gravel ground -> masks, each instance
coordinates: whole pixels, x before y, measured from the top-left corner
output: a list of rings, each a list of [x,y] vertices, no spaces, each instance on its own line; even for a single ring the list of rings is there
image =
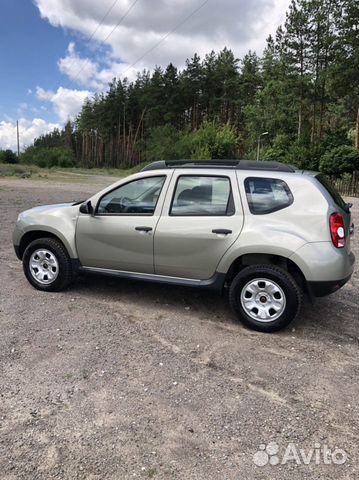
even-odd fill
[[[248,330],[238,324],[227,306],[226,298],[208,292],[94,276],[82,277],[66,292],[53,294],[36,291],[26,281],[11,244],[11,232],[18,212],[36,205],[83,199],[112,181],[107,177],[90,177],[64,184],[30,180],[0,180],[0,370],[1,388],[0,411],[0,479],[128,479],[132,478],[221,480],[282,479],[358,479],[358,453],[358,271],[344,288],[331,296],[305,304],[301,315],[289,329],[276,334],[266,335]],[[347,456],[345,463],[324,462],[320,447],[343,449]],[[255,465],[269,458],[259,447],[275,441],[279,448],[278,454],[265,466]],[[310,464],[304,464],[300,449],[307,455],[315,448]],[[290,442],[292,457],[285,462],[285,452]],[[276,454],[276,445],[270,445],[267,452]],[[358,213],[359,202],[355,199],[354,213]],[[358,242],[355,238],[353,248],[358,253]],[[297,452],[301,464],[292,459]]]

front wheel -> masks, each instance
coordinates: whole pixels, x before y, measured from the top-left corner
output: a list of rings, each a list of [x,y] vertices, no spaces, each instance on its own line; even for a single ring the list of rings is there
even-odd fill
[[[278,267],[270,265],[255,265],[246,267],[237,274],[230,287],[229,296],[230,305],[244,325],[253,329],[264,332],[274,332],[286,327],[289,323],[293,321],[300,309],[302,296],[301,290],[291,275],[286,271]]]
[[[52,238],[42,238],[33,241],[27,247],[23,256],[23,267],[25,275],[29,282],[37,289],[47,291],[59,291],[65,289],[71,281],[72,277],[72,269],[70,257],[62,243],[56,239]]]

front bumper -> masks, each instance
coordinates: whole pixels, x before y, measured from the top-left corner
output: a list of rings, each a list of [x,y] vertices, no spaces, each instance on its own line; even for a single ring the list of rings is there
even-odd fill
[[[20,249],[19,245],[14,245],[14,249],[17,257],[20,261],[21,260]]]

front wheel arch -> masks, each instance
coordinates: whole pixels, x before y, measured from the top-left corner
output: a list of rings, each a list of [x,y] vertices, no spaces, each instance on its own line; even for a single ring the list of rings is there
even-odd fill
[[[43,238],[52,238],[56,240],[61,243],[66,250],[70,257],[71,256],[68,248],[63,240],[57,235],[49,231],[43,230],[32,230],[25,233],[21,238],[18,251],[19,253],[20,260],[22,260],[25,251],[28,245],[35,240]]]
[[[73,269],[71,259],[64,245],[59,239],[47,236],[43,236],[32,241],[27,245],[22,258],[23,268],[25,275],[28,280],[36,289],[46,291],[60,291],[66,289],[71,283],[73,276]],[[43,267],[38,264],[34,266],[32,265],[34,253],[39,256]],[[42,282],[36,274],[42,271],[43,275],[50,276],[50,279],[46,278],[46,283]],[[52,265],[57,271],[53,281],[49,273]],[[48,257],[47,259],[44,254]]]

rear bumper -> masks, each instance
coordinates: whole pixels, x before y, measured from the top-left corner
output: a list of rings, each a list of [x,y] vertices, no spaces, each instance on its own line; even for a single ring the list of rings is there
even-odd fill
[[[330,294],[335,292],[345,285],[351,278],[351,274],[343,279],[336,281],[317,281],[307,282],[308,292],[311,297],[322,297]]]
[[[343,280],[348,279],[353,272],[355,260],[353,253],[349,252],[344,248],[335,248],[331,242],[315,242],[306,244],[289,257],[300,269],[304,276],[307,282],[321,283],[325,283],[329,280],[335,284]]]

